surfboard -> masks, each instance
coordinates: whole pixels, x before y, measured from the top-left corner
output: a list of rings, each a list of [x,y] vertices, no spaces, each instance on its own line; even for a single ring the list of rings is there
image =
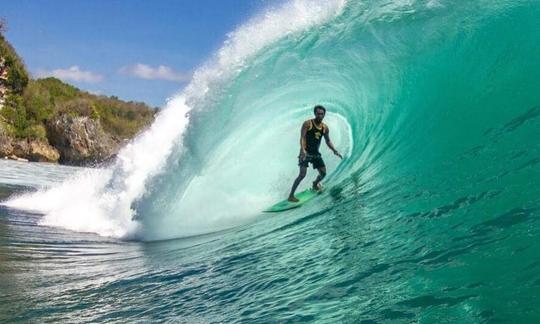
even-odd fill
[[[310,188],[296,194],[295,193],[295,197],[300,200],[297,202],[291,202],[287,200],[284,200],[277,203],[263,211],[268,213],[273,212],[280,212],[300,207],[305,203],[315,197],[321,193],[320,191],[316,191]]]

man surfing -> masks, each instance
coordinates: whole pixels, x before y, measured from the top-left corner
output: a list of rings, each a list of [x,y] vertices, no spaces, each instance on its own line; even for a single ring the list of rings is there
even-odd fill
[[[305,176],[306,174],[309,163],[311,163],[313,168],[318,170],[319,174],[312,185],[313,190],[320,191],[322,188],[320,182],[326,175],[326,167],[319,151],[322,136],[324,138],[326,143],[336,156],[342,159],[342,156],[335,148],[329,137],[329,129],[327,125],[322,122],[324,118],[326,111],[325,107],[318,105],[314,107],[314,112],[315,118],[304,122],[301,129],[300,146],[299,162],[298,164],[300,169],[298,177],[294,181],[288,200],[291,202],[296,202],[300,201],[294,196],[294,194],[298,186]]]

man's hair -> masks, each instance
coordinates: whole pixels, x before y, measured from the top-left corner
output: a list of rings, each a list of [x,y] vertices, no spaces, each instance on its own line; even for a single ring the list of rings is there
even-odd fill
[[[326,112],[326,108],[324,106],[320,105],[316,105],[313,110],[313,113],[316,114],[316,111],[319,109],[323,110],[325,114]]]

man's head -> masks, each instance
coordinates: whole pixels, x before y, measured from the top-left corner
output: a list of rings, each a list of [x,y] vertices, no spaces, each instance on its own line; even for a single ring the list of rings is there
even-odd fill
[[[325,107],[324,107],[321,105],[316,105],[314,108],[313,113],[314,111],[315,118],[317,122],[321,122],[323,119],[325,115],[326,111]]]

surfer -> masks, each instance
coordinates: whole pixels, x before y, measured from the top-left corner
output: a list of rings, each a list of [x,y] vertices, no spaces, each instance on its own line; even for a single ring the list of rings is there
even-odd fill
[[[326,143],[336,156],[342,159],[342,156],[335,148],[329,137],[329,129],[327,125],[322,122],[324,118],[326,111],[325,107],[318,105],[314,107],[314,112],[315,118],[304,122],[301,129],[300,146],[299,162],[298,164],[300,169],[298,177],[294,181],[288,200],[291,202],[297,202],[299,201],[294,195],[297,188],[300,183],[305,177],[309,163],[311,163],[313,168],[318,170],[319,174],[312,185],[313,190],[320,191],[322,188],[319,182],[326,176],[326,167],[319,151],[322,136],[324,138]]]

